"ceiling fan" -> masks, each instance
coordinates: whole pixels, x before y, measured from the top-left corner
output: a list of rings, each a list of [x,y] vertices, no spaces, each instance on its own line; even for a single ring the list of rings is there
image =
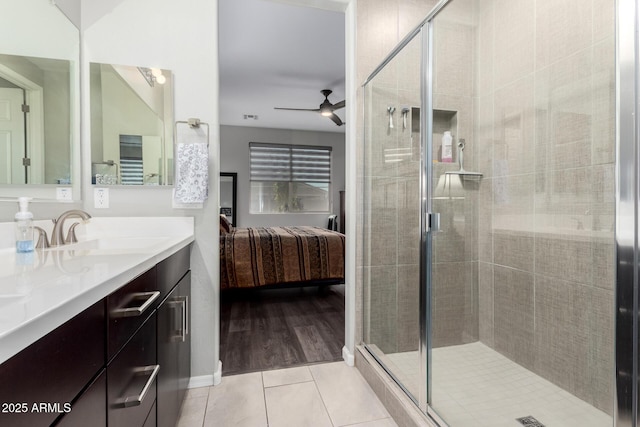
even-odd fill
[[[274,107],[274,109],[281,110],[304,111],[319,112],[323,116],[330,118],[337,126],[341,126],[345,124],[334,112],[334,111],[345,107],[345,100],[333,104],[328,100],[328,96],[332,93],[332,90],[326,89],[320,91],[325,96],[325,100],[319,105],[319,108],[313,109],[288,108]]]

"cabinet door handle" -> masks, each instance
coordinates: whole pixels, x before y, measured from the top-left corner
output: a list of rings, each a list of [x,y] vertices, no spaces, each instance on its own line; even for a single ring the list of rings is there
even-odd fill
[[[186,342],[187,336],[189,332],[188,330],[189,326],[188,301],[188,296],[179,296],[174,298],[171,302],[172,306],[177,309],[179,305],[180,314],[179,321],[180,323],[178,327],[175,323],[178,319],[177,314],[174,318],[174,321],[175,329],[174,328],[175,335],[171,335],[171,340],[175,342],[176,341]]]
[[[136,375],[143,375],[147,374],[151,372],[148,379],[139,395],[134,396],[130,396],[120,399],[119,404],[120,407],[128,407],[139,406],[143,401],[150,388],[157,376],[161,365],[152,365],[133,369]]]
[[[130,301],[137,300],[145,300],[140,306],[135,307],[131,307],[119,308],[112,310],[112,316],[117,318],[122,317],[134,317],[142,315],[160,295],[159,291],[148,292],[136,293],[132,294]]]
[[[183,341],[183,335],[184,337],[183,328],[184,323],[183,306],[183,300],[179,297],[174,297],[163,303],[168,306],[171,310],[170,315],[170,326],[166,333],[168,334],[167,338],[170,342],[174,342]],[[181,312],[178,315],[178,309]]]
[[[188,311],[188,296],[180,297],[181,309],[182,316],[181,335],[181,341],[184,342],[186,341],[186,338],[189,332],[188,329],[189,329],[188,318],[189,320]]]

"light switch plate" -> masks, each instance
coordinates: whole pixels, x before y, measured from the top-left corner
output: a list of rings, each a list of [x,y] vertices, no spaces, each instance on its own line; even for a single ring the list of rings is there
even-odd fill
[[[102,208],[109,208],[109,188],[94,188],[94,207],[99,209]]]
[[[59,201],[72,201],[73,199],[72,188],[70,187],[57,187],[56,190],[56,199]]]

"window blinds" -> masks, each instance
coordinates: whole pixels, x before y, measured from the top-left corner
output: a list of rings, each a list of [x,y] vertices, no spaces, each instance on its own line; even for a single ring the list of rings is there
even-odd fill
[[[331,176],[330,164],[331,152],[331,147],[323,147],[254,143],[250,143],[250,159],[251,181],[283,182],[316,182],[329,183]]]
[[[121,184],[128,185],[140,185],[144,184],[143,175],[143,162],[142,158],[143,154],[142,136],[136,135],[120,135],[120,166]]]

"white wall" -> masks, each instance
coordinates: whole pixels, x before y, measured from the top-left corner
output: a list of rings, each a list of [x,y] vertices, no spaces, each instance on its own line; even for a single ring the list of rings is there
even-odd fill
[[[220,126],[220,148],[221,172],[237,172],[238,176],[237,189],[237,226],[244,227],[290,225],[306,225],[326,227],[329,213],[253,214],[249,213],[250,195],[250,165],[249,142],[257,142],[304,145],[327,146],[332,147],[331,171],[332,205],[331,209],[332,213],[339,214],[339,191],[345,190],[345,137],[343,133],[320,132],[248,127],[228,126]]]
[[[82,4],[83,26],[83,118],[82,134],[83,148],[83,166],[91,163],[90,103],[87,97],[89,92],[89,62],[145,66],[171,70],[174,76],[175,120],[185,120],[194,116],[210,124],[210,182],[209,199],[201,210],[178,210],[172,208],[171,188],[110,188],[110,209],[93,209],[93,188],[90,184],[90,170],[86,166],[83,171],[83,192],[84,208],[95,216],[195,216],[196,238],[192,251],[192,376],[210,376],[218,369],[219,307],[217,285],[219,278],[217,197],[218,149],[217,0],[128,0],[112,2],[106,15],[96,20],[105,8],[98,2],[84,0]],[[96,22],[86,27],[85,22]]]
[[[67,17],[77,28],[81,28],[81,0],[56,0],[55,4]]]

